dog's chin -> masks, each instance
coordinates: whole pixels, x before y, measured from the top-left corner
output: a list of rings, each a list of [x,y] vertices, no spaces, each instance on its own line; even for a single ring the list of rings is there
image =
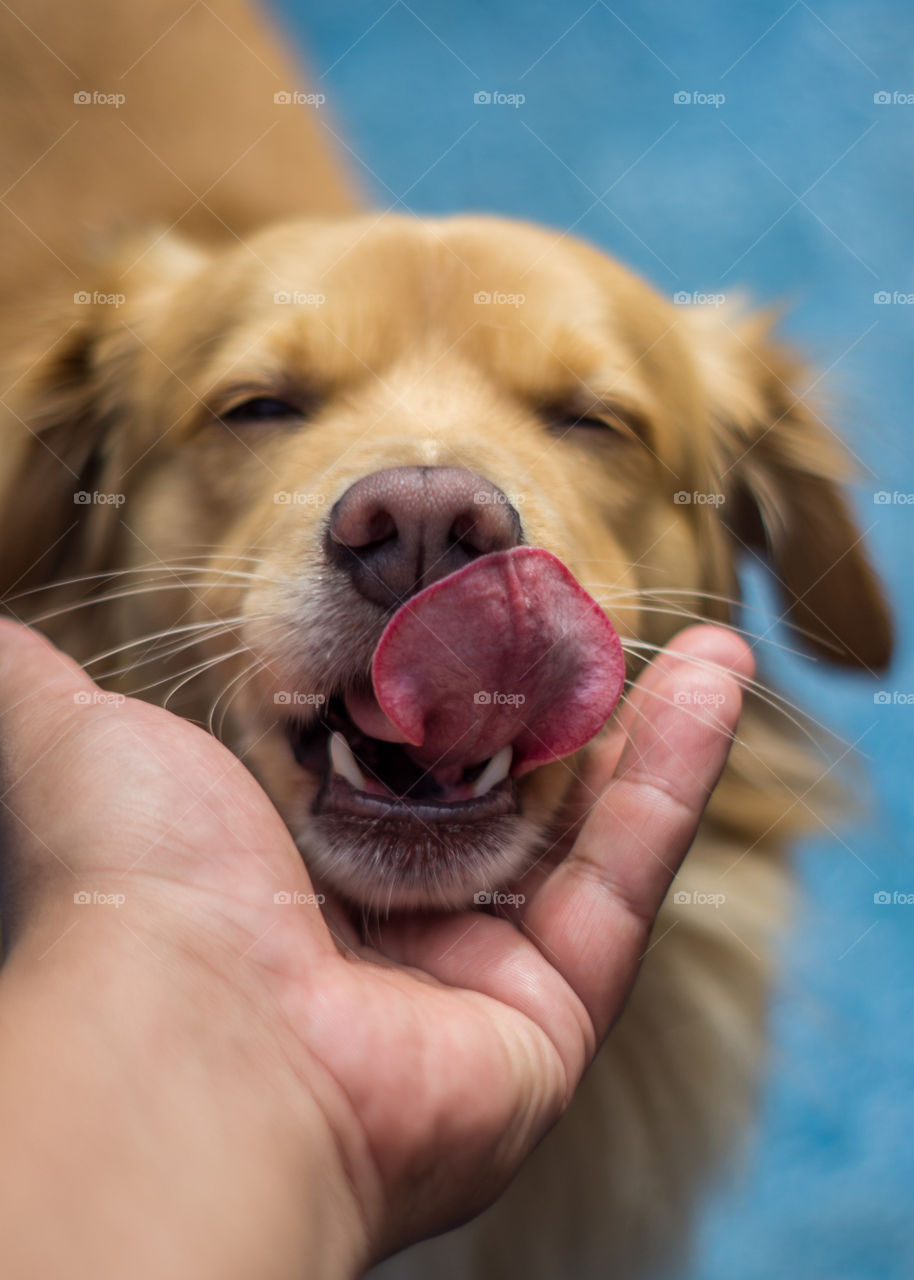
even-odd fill
[[[316,882],[355,905],[372,910],[454,910],[486,900],[525,871],[542,842],[558,798],[555,777],[548,766],[517,780],[509,776],[498,777],[498,762],[485,778],[485,761],[452,786],[441,786],[408,759],[397,745],[369,738],[353,726],[339,700],[333,699],[324,714],[304,720],[290,716],[245,749],[243,739],[235,745],[281,812]]]

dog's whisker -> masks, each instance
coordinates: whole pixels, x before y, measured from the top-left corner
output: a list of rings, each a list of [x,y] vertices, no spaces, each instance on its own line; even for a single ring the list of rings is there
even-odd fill
[[[810,723],[834,741],[844,746],[849,745],[838,735],[816,719],[804,708],[790,700],[769,685],[752,678],[729,673],[740,686],[776,713],[782,715],[815,746],[819,741],[810,729]],[[664,651],[664,646],[642,641],[622,639],[622,648],[640,657],[640,651],[646,650],[658,654]],[[703,669],[720,672],[720,666],[712,661],[695,655],[677,654],[677,659]]]
[[[109,658],[117,656],[133,648],[178,636],[192,632],[198,632],[241,624],[248,620],[248,615],[240,614],[231,618],[222,618],[167,627],[157,631],[145,633],[135,638],[92,656],[82,662],[83,667],[87,668]],[[260,615],[259,620],[270,615]]]
[[[31,625],[37,625],[49,622],[94,605],[105,604],[146,595],[153,595],[163,592],[176,592],[189,587],[192,591],[213,590],[226,586],[224,582],[212,582],[189,584],[175,581],[163,584],[155,583],[89,597],[58,608],[31,620]]]
[[[208,731],[221,742],[226,718],[231,708],[232,704],[248,684],[260,674],[268,665],[268,660],[255,656],[255,660],[251,663],[228,684],[220,693],[212,704],[207,719]],[[220,717],[218,727],[215,726],[215,714],[219,703],[234,689],[223,708]]]
[[[118,578],[146,574],[158,574],[171,577],[181,574],[216,574],[226,577],[236,577],[272,583],[277,581],[273,576],[253,573],[247,570],[223,568],[211,563],[211,559],[218,559],[224,557],[212,557],[205,559],[198,565],[188,562],[171,562],[163,561],[124,568],[102,571],[65,578],[54,579],[35,587],[3,598],[4,603],[11,604],[30,597],[81,585],[96,584]],[[261,562],[255,557],[227,556],[223,558],[234,562],[249,559],[254,565]]]
[[[612,607],[617,611],[636,610],[640,613],[654,613],[697,623],[708,623],[710,620],[702,614],[678,608],[666,608],[656,605],[643,605],[636,602],[629,605],[614,602]],[[803,652],[770,637],[727,622],[727,629],[749,641],[765,645],[800,658],[808,657]]]
[[[758,767],[771,777],[777,779],[780,786],[786,787],[796,802],[802,802],[810,787],[809,778],[803,780],[804,794],[798,796],[789,785],[781,772],[777,771],[770,760],[766,760],[752,745],[752,738],[743,736],[738,728],[733,734],[733,743],[750,754]],[[663,705],[674,706],[679,710],[683,710],[682,705],[652,690],[644,690],[647,695]],[[648,718],[648,712],[629,703],[629,707],[633,715],[645,722]],[[626,741],[631,742],[632,736],[630,731],[624,731]]]
[[[126,664],[98,674],[95,678],[101,683],[135,671],[145,665],[156,662],[170,661],[185,652],[203,644],[207,644],[226,635],[232,635],[235,640],[242,640],[237,623],[230,622],[226,624],[212,623],[213,629],[204,634],[195,634],[167,647],[153,646],[147,654],[133,658]]]
[[[743,600],[694,588],[665,588],[635,588],[620,590],[606,602],[614,608],[636,608],[638,599],[647,596],[661,597],[680,595],[725,604],[745,613],[757,614],[773,626],[783,622],[783,616],[759,605],[753,605]],[[668,612],[671,617],[681,616],[699,623],[722,625],[739,634],[809,661],[814,659],[807,653],[772,639],[769,635],[751,632],[732,621],[723,622],[695,612],[675,609],[671,606]],[[840,653],[840,647],[818,634],[791,621],[784,624],[794,634],[818,646]],[[613,590],[615,584],[591,584],[590,590],[604,597],[607,590]],[[628,606],[618,603],[631,598],[637,603]],[[643,611],[665,611],[646,607]]]
[[[176,682],[169,690],[161,704],[166,710],[170,700],[188,683],[213,668],[243,653],[250,652],[248,645],[242,644],[236,648],[215,656],[210,657],[198,663],[176,676],[170,676],[146,686],[137,692],[142,693],[154,688],[171,680]]]
[[[735,607],[745,607],[745,602],[738,597],[708,591],[698,587],[623,587],[617,583],[591,583],[588,587],[593,591],[616,590],[621,597],[634,596],[663,596],[682,595],[729,605]]]

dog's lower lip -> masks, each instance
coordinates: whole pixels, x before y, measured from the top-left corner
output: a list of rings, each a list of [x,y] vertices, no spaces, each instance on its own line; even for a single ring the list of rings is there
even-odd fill
[[[420,801],[391,796],[382,796],[358,790],[338,774],[328,771],[313,807],[314,814],[346,816],[431,825],[442,823],[463,826],[518,812],[516,784],[507,777],[484,796],[456,801],[425,799]]]
[[[320,786],[311,810],[315,815],[373,819],[396,823],[441,824],[468,826],[519,812],[518,790],[513,778],[503,775],[510,765],[509,749],[467,774],[465,782],[452,786],[437,785],[430,774],[404,760],[391,764],[390,753],[400,751],[395,745],[367,738],[349,721],[342,698],[330,699],[325,714],[304,727],[288,723],[287,732],[298,765],[319,780]],[[359,755],[371,762],[363,770]],[[472,794],[480,786],[484,794]],[[373,756],[380,748],[381,756]]]

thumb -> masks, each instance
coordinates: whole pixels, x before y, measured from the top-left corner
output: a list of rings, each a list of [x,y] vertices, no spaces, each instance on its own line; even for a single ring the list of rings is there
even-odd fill
[[[39,835],[37,818],[59,814],[62,778],[58,760],[60,744],[70,739],[96,698],[106,698],[79,666],[40,634],[16,622],[0,618],[0,847],[2,851],[0,901],[3,908],[4,937],[9,943],[11,920],[19,915],[27,900],[33,900],[35,886],[64,878],[77,881],[77,871],[68,863],[66,839],[48,839],[49,829],[41,822],[44,833]]]
[[[3,771],[1,795],[15,778],[21,777],[25,768],[33,767],[39,756],[48,750],[66,729],[71,718],[78,715],[80,707],[91,704],[95,695],[105,697],[84,671],[43,636],[22,624],[0,618],[0,767]]]

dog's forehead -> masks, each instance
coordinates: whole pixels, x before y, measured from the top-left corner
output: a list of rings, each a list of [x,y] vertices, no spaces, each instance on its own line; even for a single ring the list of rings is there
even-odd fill
[[[632,307],[653,312],[659,299],[648,286],[608,256],[570,237],[527,224],[496,218],[475,217],[421,220],[389,216],[373,220],[355,219],[337,225],[301,222],[273,228],[254,241],[246,281],[254,287],[264,283],[256,266],[262,266],[276,292],[299,296],[305,306],[315,291],[323,293],[323,303],[332,307],[335,302],[416,314],[424,320],[444,304],[452,311],[472,310],[484,306],[538,309],[547,306],[553,314],[564,312],[582,326],[602,326],[611,315],[618,323]]]
[[[329,384],[346,378],[354,372],[388,368],[406,356],[436,362],[453,351],[528,391],[546,393],[599,373],[604,378],[632,367],[666,334],[670,308],[645,284],[607,256],[567,236],[503,219],[473,217],[424,221],[391,217],[332,225],[302,222],[274,228],[259,237],[237,281],[246,320],[225,346],[233,361],[243,349],[251,359],[318,369]],[[258,331],[250,324],[251,303],[255,303]]]

